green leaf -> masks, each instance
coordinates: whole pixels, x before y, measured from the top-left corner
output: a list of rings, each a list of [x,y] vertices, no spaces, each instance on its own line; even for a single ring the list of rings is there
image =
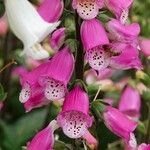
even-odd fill
[[[41,129],[44,123],[46,114],[46,110],[44,109],[40,109],[40,110],[29,113],[24,115],[24,116],[14,123],[9,125],[1,121],[0,124],[0,144],[2,148],[2,149],[13,150],[19,150],[23,147],[21,146],[25,146],[27,142],[31,140],[31,139],[36,133],[38,131]]]
[[[4,101],[6,99],[7,95],[8,94],[4,92],[4,89],[2,85],[0,83],[0,101]]]
[[[78,43],[79,42],[75,39],[67,39],[65,42],[66,45],[69,46],[69,47],[73,53],[74,52],[77,51]]]
[[[139,121],[138,124],[137,130],[141,133],[145,135],[146,133],[146,128],[143,122]]]

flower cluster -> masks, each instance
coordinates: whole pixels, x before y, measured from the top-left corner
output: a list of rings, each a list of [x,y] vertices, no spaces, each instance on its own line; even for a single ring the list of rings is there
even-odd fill
[[[91,117],[90,106],[90,98],[82,82],[71,83],[70,81],[73,76],[76,61],[71,48],[64,42],[66,36],[64,27],[55,30],[60,24],[59,20],[63,12],[64,4],[62,0],[43,0],[37,9],[27,0],[5,0],[6,13],[10,27],[13,32],[22,42],[24,46],[24,52],[31,60],[33,68],[29,71],[19,68],[12,73],[19,74],[22,88],[19,97],[20,102],[23,103],[26,112],[28,112],[35,108],[44,106],[57,101],[62,100],[62,108],[55,120],[51,121],[48,126],[36,134],[32,141],[27,143],[27,150],[35,150],[40,149],[45,150],[49,150],[53,149],[55,139],[54,137],[54,133],[58,128],[62,129],[64,134],[70,138],[76,139],[81,138],[86,140],[89,145],[94,145],[94,149],[98,146],[98,142],[93,135],[89,132],[89,128],[92,127],[94,121],[94,117]],[[92,69],[87,71],[84,76],[87,84],[93,83],[97,80],[103,80],[107,79],[117,70],[138,69],[142,69],[142,64],[139,58],[139,47],[144,46],[144,42],[148,43],[149,42],[142,39],[139,41],[138,37],[140,33],[140,27],[138,23],[129,23],[128,18],[130,7],[132,6],[133,0],[72,0],[72,7],[78,14],[78,15],[82,21],[80,28],[80,35],[85,55],[83,61],[88,63]],[[134,133],[140,116],[141,102],[139,91],[134,87],[127,85],[121,95],[118,108],[113,107],[112,99],[105,99],[105,103],[110,103],[101,110],[101,115],[99,116],[109,130],[115,134],[123,140],[127,149],[130,150],[148,150],[150,146],[145,144],[138,146],[136,140]],[[114,14],[114,18],[110,18],[105,24],[98,19],[101,14],[101,9],[106,9]],[[48,37],[49,46],[55,54],[50,58],[50,52],[44,47],[43,42],[46,37]]]

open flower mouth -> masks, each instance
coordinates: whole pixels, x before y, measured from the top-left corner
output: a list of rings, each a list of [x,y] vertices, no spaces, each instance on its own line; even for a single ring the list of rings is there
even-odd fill
[[[66,92],[66,88],[65,88],[64,84],[59,81],[52,79],[48,78],[46,82],[45,90],[44,94],[45,92],[45,97],[48,99],[54,101],[52,100],[57,100],[63,98],[64,97]]]
[[[100,70],[105,68],[108,67],[109,63],[110,63],[110,59],[108,54],[107,53],[103,48],[99,47],[96,47],[88,51],[87,52],[87,53],[89,64],[92,68],[96,70]]]
[[[97,0],[77,0],[77,11],[82,18],[85,19],[92,19],[96,17],[98,13],[99,9],[97,4],[96,1]]]
[[[70,111],[66,112],[61,115],[60,116],[61,120],[59,120],[61,123],[61,125],[63,129],[63,131],[68,137],[73,138],[79,138],[85,134],[87,130],[88,126],[87,117],[86,115],[80,112],[76,111]]]
[[[20,102],[24,103],[28,101],[31,95],[31,89],[29,84],[27,83],[25,83],[22,90],[21,91],[19,97]]]

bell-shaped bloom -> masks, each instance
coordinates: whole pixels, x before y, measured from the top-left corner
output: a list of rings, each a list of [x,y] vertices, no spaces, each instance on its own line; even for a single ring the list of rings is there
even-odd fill
[[[51,121],[49,125],[45,128],[37,133],[32,140],[32,141],[27,144],[27,150],[39,150],[37,149],[44,150],[53,150],[54,142],[54,132],[58,127],[58,126],[55,120]]]
[[[139,92],[134,88],[130,86],[127,86],[123,92],[120,98],[119,106],[119,110],[125,114],[132,118],[139,118],[140,116],[141,101]]]
[[[89,115],[89,99],[87,93],[81,89],[81,87],[77,85],[66,95],[65,100],[63,105],[62,110],[58,116],[57,119],[59,125],[63,130],[64,134],[71,138],[79,138],[83,136],[87,131],[90,126],[91,128],[92,123],[92,119]]]
[[[27,69],[25,67],[21,66],[17,67],[15,67],[12,71],[12,76],[18,76],[18,77],[22,76],[27,73],[28,73]]]
[[[63,12],[64,5],[63,0],[43,0],[39,7],[38,6],[38,10],[37,10],[41,17],[46,21],[52,23],[58,21],[61,16]]]
[[[135,46],[137,46],[138,40],[139,39],[137,39],[140,32],[140,27],[138,23],[134,23],[129,25],[120,24],[122,23],[118,21],[119,20],[113,19],[107,23],[107,30],[109,31],[109,35],[110,39],[116,42],[116,41],[125,43],[129,44],[129,43]]]
[[[65,28],[59,28],[61,29],[57,29],[52,35],[50,39],[50,45],[53,50],[58,51],[60,47],[64,44],[65,36]]]
[[[133,147],[134,146],[136,145],[135,138],[133,134],[133,132],[135,129],[137,125],[137,123],[130,119],[125,115],[117,109],[110,106],[106,106],[106,107],[105,111],[103,115],[104,119],[104,122],[106,125],[113,133],[122,138]]]
[[[82,19],[89,20],[94,18],[98,15],[99,11],[99,8],[100,10],[103,6],[103,0],[73,0],[72,3],[72,7],[77,10],[77,11],[79,15]]]
[[[100,22],[100,21],[96,19],[91,19],[93,20],[84,21],[81,26],[81,30],[80,32],[83,45],[86,52],[87,59],[91,67],[96,70],[100,70],[106,68],[109,64],[109,57],[108,53],[104,50],[102,46],[106,44],[109,44],[109,41],[106,33],[104,28]]]
[[[124,23],[126,22],[128,18],[129,8],[132,6],[133,0],[105,0],[105,3],[107,7],[116,17],[118,19],[123,23]]]
[[[3,35],[5,35],[8,29],[8,25],[7,20],[5,15],[1,17],[0,20],[0,36]]]
[[[98,142],[96,138],[88,131],[83,135],[83,138],[86,142],[88,146],[92,149],[96,149],[98,145]]]
[[[50,63],[50,61],[44,63],[43,64],[29,72],[22,74],[21,75],[20,80],[22,87],[21,94],[20,92],[19,100],[23,103],[27,102],[27,101],[38,93],[41,92],[41,87],[38,83],[39,77],[43,75],[47,70],[48,67]]]
[[[49,56],[48,52],[41,46],[40,42],[42,42],[46,36],[55,30],[56,28],[59,24],[59,22],[53,23],[52,24],[47,22],[42,19],[36,10],[31,4],[28,0],[15,0],[11,1],[9,0],[5,0],[6,13],[10,27],[16,36],[23,42],[24,46],[24,53],[29,56],[35,59],[41,59],[48,58]]]
[[[50,63],[48,68],[46,72],[46,73],[43,74],[39,80],[39,83],[43,88],[45,95],[46,98],[52,101],[60,99],[64,97],[66,92],[67,92],[67,85],[72,75],[74,67],[74,58],[69,48],[66,47],[56,53],[55,56],[50,59]]]
[[[143,39],[145,38],[139,40],[139,45],[141,50],[145,56],[150,56],[150,39]]]
[[[138,150],[150,150],[150,144],[146,144],[144,143],[140,145],[139,144]]]
[[[140,61],[139,57],[139,53],[137,49],[130,45],[127,45],[125,49],[121,51],[123,52],[120,55],[114,56],[111,57],[111,61],[110,64],[112,68],[124,70],[133,68],[138,69],[142,69],[141,59]]]

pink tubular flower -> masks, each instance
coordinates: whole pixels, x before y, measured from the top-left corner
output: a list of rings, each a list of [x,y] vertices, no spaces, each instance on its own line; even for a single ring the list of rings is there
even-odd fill
[[[138,23],[134,23],[129,25],[125,25],[121,24],[118,20],[114,19],[113,19],[107,23],[107,30],[109,31],[109,35],[111,39],[112,40],[116,42],[116,41],[125,43],[130,44],[134,44],[132,45],[137,46],[137,43],[138,39],[137,39],[140,32],[140,27]]]
[[[50,39],[50,45],[53,50],[58,51],[61,46],[63,45],[65,38],[65,28],[59,28],[61,29],[57,29],[52,35]]]
[[[98,142],[96,138],[88,131],[83,135],[83,139],[87,141],[86,142],[89,146],[91,149],[96,149],[98,145]]]
[[[106,110],[103,115],[104,119],[104,121],[107,127],[114,133],[118,136],[122,138],[128,143],[133,146],[137,145],[135,143],[135,138],[132,132],[134,131],[137,125],[137,123],[131,120],[125,115],[119,111],[120,110],[114,108],[110,106],[108,106],[107,105]]]
[[[145,143],[141,144],[138,148],[138,150],[150,150],[150,144],[146,144]]]
[[[5,15],[1,17],[0,20],[0,35],[5,35],[8,29],[8,25],[7,20]]]
[[[63,0],[43,0],[43,1],[39,7],[38,10],[38,12],[43,19],[48,22],[51,23],[58,21],[61,16],[63,12],[64,5]]]
[[[139,118],[140,114],[141,101],[139,92],[134,88],[130,86],[127,86],[123,92],[120,99],[119,106],[119,110],[125,114],[131,117],[135,118]]]
[[[41,88],[39,84],[38,85],[38,80],[40,76],[44,74],[45,71],[46,73],[47,68],[49,65],[50,61],[45,63],[44,63],[30,72],[26,73],[23,75],[22,75],[20,80],[21,82],[22,88],[19,98],[19,100],[23,103],[27,102],[30,98],[35,97],[35,95],[39,95],[37,94],[41,93]]]
[[[105,0],[105,3],[107,7],[111,12],[115,14],[116,18],[118,19],[123,23],[125,23],[128,18],[128,15],[129,9],[131,6],[133,2],[133,0]]]
[[[100,21],[96,19],[91,19],[93,20],[84,21],[81,26],[81,30],[80,32],[83,45],[86,52],[87,58],[89,63],[92,68],[96,70],[100,70],[106,68],[109,64],[109,57],[106,51],[105,52],[102,46],[106,44],[109,44],[109,41],[106,33],[104,28],[100,22]]]
[[[73,138],[79,138],[83,136],[87,131],[88,127],[91,127],[92,123],[92,119],[89,115],[89,100],[88,95],[79,87],[81,86],[77,86],[72,90],[71,90],[65,98],[65,99],[61,113],[58,115],[57,120],[59,125],[63,130],[63,131],[68,137]]]
[[[73,72],[74,66],[74,58],[69,48],[65,47],[57,53],[55,55],[53,58],[51,58],[49,66],[45,74],[42,75],[39,79],[39,83],[44,89],[45,97],[51,101],[60,99],[64,97],[66,92],[67,92],[67,85],[70,79]]]
[[[139,42],[140,48],[144,55],[146,56],[150,56],[150,39],[140,39]]]
[[[53,150],[54,142],[54,131],[58,128],[57,124],[55,120],[53,120],[47,127],[36,134],[35,136],[29,144],[27,144],[27,150],[39,150],[37,149],[44,150]]]
[[[103,0],[73,0],[72,5],[73,8],[76,9],[79,15],[82,19],[89,20],[94,18],[98,15],[99,11],[99,8],[100,10],[103,6]]]
[[[133,68],[138,69],[142,69],[142,65],[140,60],[138,56],[139,56],[139,53],[137,49],[130,45],[128,45],[122,52],[120,55],[111,57],[111,61],[110,63],[111,67],[116,69],[120,69],[124,70]]]

